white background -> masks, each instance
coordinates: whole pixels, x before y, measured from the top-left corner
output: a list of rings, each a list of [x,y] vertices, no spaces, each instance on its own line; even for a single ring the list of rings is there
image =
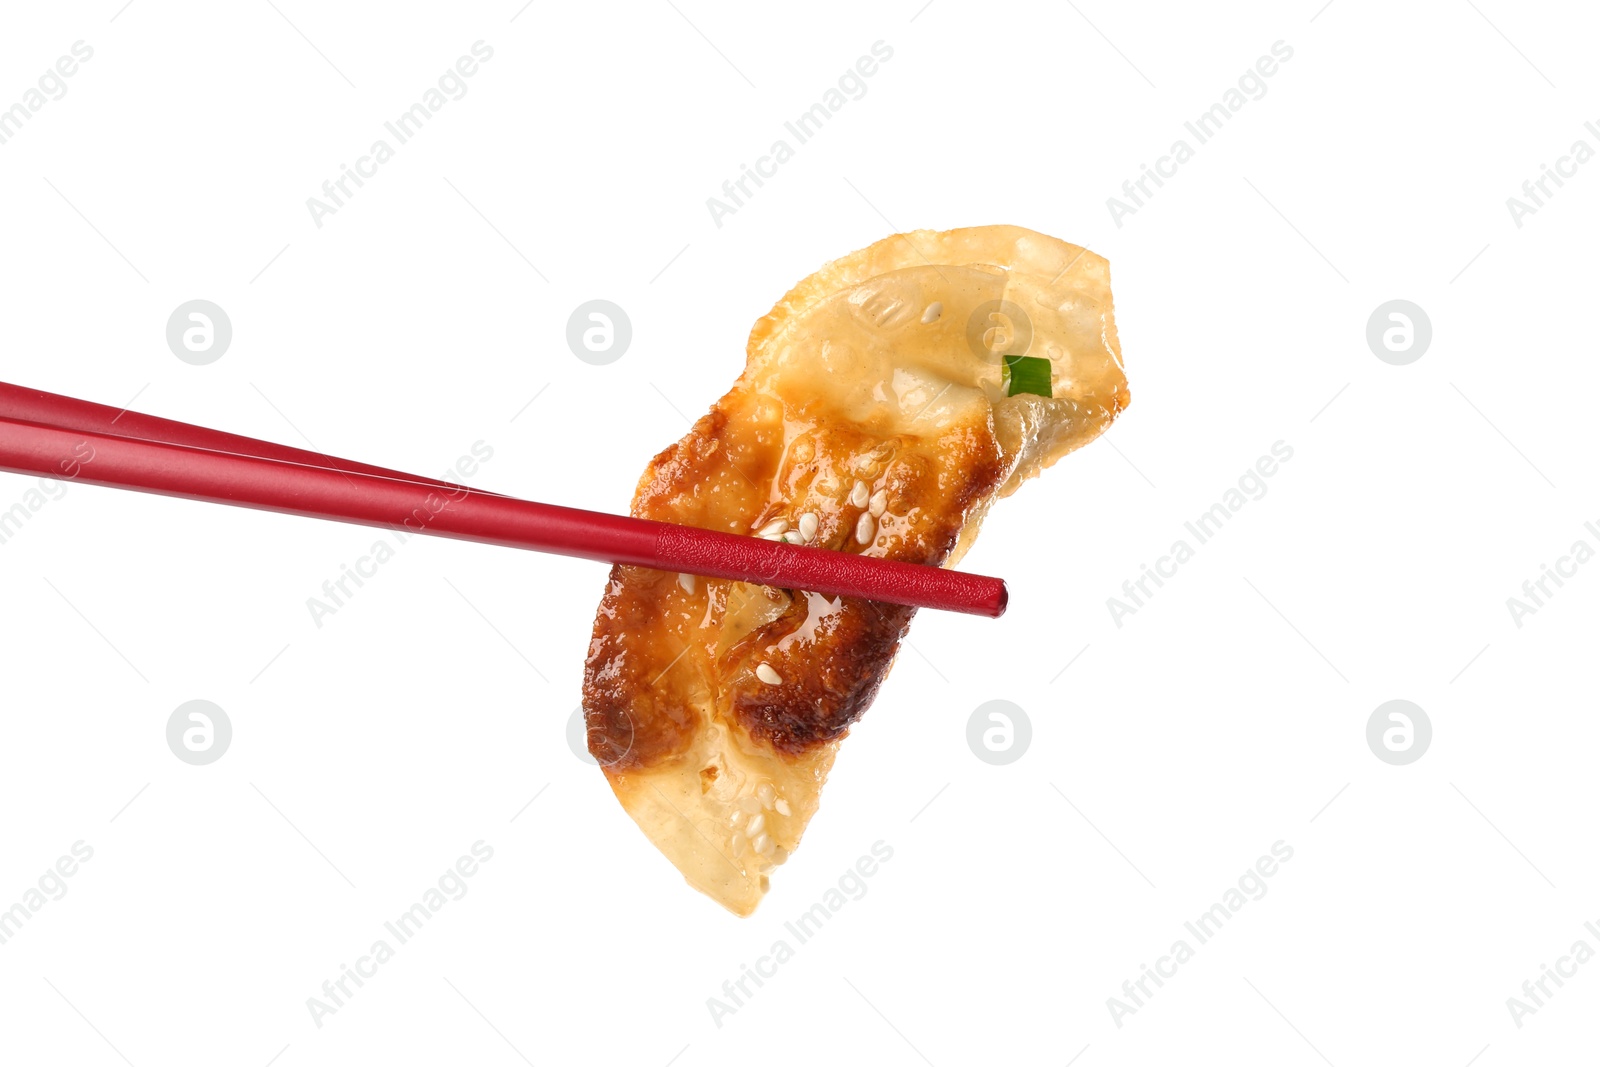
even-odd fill
[[[1518,1028],[1505,1002],[1599,921],[1592,646],[1600,566],[1585,567],[1519,629],[1505,603],[1600,518],[1593,482],[1597,161],[1517,228],[1504,202],[1600,118],[1593,15],[1578,5],[1350,0],[1214,5],[959,3],[744,5],[381,4],[110,2],[6,8],[0,28],[0,106],[10,106],[78,39],[95,55],[0,151],[2,379],[437,476],[481,440],[495,451],[474,482],[532,498],[620,512],[644,463],[734,380],[750,323],[816,265],[901,229],[1013,222],[1087,245],[1110,259],[1133,405],[1111,433],[999,506],[964,566],[1010,579],[1014,606],[1001,622],[924,613],[874,708],[843,746],[819,816],[755,917],[739,921],[684,885],[565,741],[604,567],[419,537],[319,629],[305,602],[372,545],[373,531],[75,485],[1,546],[0,908],[15,903],[76,840],[95,854],[0,952],[0,1060],[9,1063],[934,1063],[1554,1064],[1592,1053],[1600,964],[1589,964]],[[319,1029],[305,1005],[480,838],[495,854],[447,908]],[[319,229],[305,205],[480,38],[495,54],[426,128]],[[1281,439],[1295,454],[1227,527],[1119,629],[1105,603]],[[1140,210],[1115,226],[1105,203],[1281,39],[1294,58]],[[1119,1028],[1106,1005],[1280,839],[1295,855],[1213,941]],[[894,57],[720,229],[704,204],[881,39]],[[880,839],[894,858],[738,1012],[715,1025],[706,1005]],[[626,308],[635,333],[624,359],[599,368],[572,357],[563,335],[572,308],[598,296]],[[1409,767],[1380,763],[1364,740],[1372,709],[1395,697],[1421,704],[1434,724],[1431,750]],[[218,363],[190,367],[165,346],[168,314],[195,297],[227,309],[235,340]],[[235,737],[218,763],[189,767],[164,742],[172,709],[199,697],[226,708]],[[1433,345],[1409,367],[1380,363],[1364,340],[1372,309],[1400,297],[1427,310]],[[966,746],[967,716],[993,698],[1026,708],[1034,741],[1018,763],[986,766]],[[1,475],[0,511],[24,500],[36,479]]]

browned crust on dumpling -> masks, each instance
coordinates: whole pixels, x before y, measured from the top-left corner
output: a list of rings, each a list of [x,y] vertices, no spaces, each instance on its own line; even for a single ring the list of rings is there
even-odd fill
[[[585,675],[585,706],[591,754],[615,770],[652,766],[684,752],[700,721],[694,706],[709,703],[740,724],[751,738],[790,755],[838,740],[871,704],[914,614],[908,609],[847,598],[832,602],[802,639],[790,639],[806,627],[811,604],[801,591],[788,591],[792,603],[733,642],[717,627],[697,624],[729,606],[718,598],[745,595],[738,583],[699,580],[692,595],[672,575],[635,567],[615,567],[596,619]],[[954,549],[973,509],[990,496],[1006,473],[989,421],[953,426],[929,440],[873,436],[800,403],[784,405],[775,421],[751,413],[774,402],[737,386],[680,441],[657,454],[641,477],[634,515],[745,534],[760,527],[769,508],[767,486],[785,487],[784,511],[819,515],[818,542],[831,548],[932,565],[943,564]],[[858,544],[848,493],[856,474],[867,475],[886,501],[872,545]],[[777,685],[764,682],[753,671],[762,662],[782,679]],[[834,492],[819,484],[832,475]]]
[[[843,610],[829,621],[827,629],[805,653],[770,654],[764,659],[784,681],[776,686],[745,677],[727,691],[728,705],[739,723],[752,735],[786,754],[795,755],[842,738],[869,707],[886,676],[914,614],[914,609],[847,599]],[[783,619],[784,626],[792,630],[793,616]]]
[[[968,549],[992,503],[1105,430],[1128,403],[1105,262],[1081,247],[1014,226],[899,234],[835,261],[796,285],[752,330],[744,372],[733,388],[683,439],[656,455],[638,481],[634,515],[740,534],[796,537],[817,547],[950,566]],[[815,813],[840,740],[875,698],[913,617],[907,608],[619,566],[613,569],[596,621],[585,672],[584,700],[593,751],[625,811],[690,883],[739,915],[750,915],[768,889],[768,875],[792,854]],[[1050,361],[1051,395],[1009,394],[1001,356],[1022,354]]]

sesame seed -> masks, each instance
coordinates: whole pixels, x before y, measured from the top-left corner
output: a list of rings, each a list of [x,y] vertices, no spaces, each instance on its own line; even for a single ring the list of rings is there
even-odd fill
[[[771,807],[774,801],[776,795],[774,787],[767,783],[763,783],[756,789],[756,795],[765,807]]]
[[[786,531],[782,536],[782,540],[790,544],[801,544],[805,543],[806,539],[802,532],[795,530]]]
[[[753,795],[747,795],[740,798],[737,802],[738,807],[746,814],[751,815],[758,813],[762,810],[762,806],[758,798]]]
[[[765,537],[772,535],[782,535],[789,527],[788,519],[778,518],[771,521],[761,528],[759,535]]]
[[[819,525],[819,517],[814,513],[807,512],[801,515],[798,521],[798,530],[804,540],[808,542],[814,539],[817,533]]]
[[[693,595],[696,587],[695,576],[689,574],[679,573],[677,577],[678,584],[688,594]]]
[[[849,499],[852,505],[859,508],[866,507],[870,498],[870,491],[865,482],[858,479],[853,486]]]
[[[927,306],[920,321],[924,324],[928,324],[937,320],[942,314],[943,307],[941,302],[935,301]]]
[[[866,545],[870,544],[874,539],[876,523],[874,517],[869,513],[863,513],[858,520],[855,533],[856,539],[859,544]]]
[[[765,825],[765,818],[764,814],[758,814],[750,818],[745,832],[753,837],[761,833]]]
[[[774,848],[774,844],[769,834],[762,833],[752,840],[752,846],[755,852],[760,855],[765,856],[771,853]]]
[[[730,839],[731,850],[735,858],[741,856],[745,850],[748,844],[748,840],[743,833],[734,833]]]
[[[775,809],[780,815],[788,817],[792,812],[786,800],[782,798],[778,798],[775,802]]]
[[[871,496],[869,503],[869,513],[875,517],[881,516],[887,508],[887,494],[885,490],[879,490]]]
[[[771,685],[778,685],[782,684],[782,677],[768,664],[764,662],[757,666],[755,672],[757,677],[766,684]]]

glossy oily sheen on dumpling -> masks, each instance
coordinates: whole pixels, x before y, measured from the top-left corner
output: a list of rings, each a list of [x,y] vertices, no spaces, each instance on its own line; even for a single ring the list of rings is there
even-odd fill
[[[685,437],[649,462],[631,507],[637,516],[933,565],[952,566],[966,551],[993,502],[1105,430],[1130,401],[1113,319],[1107,262],[1087,250],[1022,228],[995,226],[898,234],[827,265],[794,287],[752,330],[743,375]],[[625,810],[690,883],[740,915],[752,912],[767,889],[769,873],[797,848],[843,737],[876,696],[911,621],[914,609],[617,565],[613,568],[597,615],[585,671],[584,704],[590,746]],[[1048,396],[1008,392],[1007,355],[1048,360]]]

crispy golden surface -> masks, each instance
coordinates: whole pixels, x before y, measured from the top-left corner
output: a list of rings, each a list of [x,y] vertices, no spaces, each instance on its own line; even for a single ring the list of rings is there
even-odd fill
[[[795,287],[752,331],[744,375],[683,439],[654,457],[637,486],[633,515],[740,533],[784,536],[827,548],[947,566],[965,553],[990,505],[1063,455],[1099,435],[1128,403],[1104,260],[1078,247],[1019,228],[1002,226],[897,235],[828,265]],[[619,566],[614,568],[597,615],[586,668],[584,703],[592,751],[629,814],[695,886],[741,915],[751,913],[766,888],[768,871],[792,852],[816,807],[838,743],[875,697],[911,620],[913,609]],[[1001,356],[1022,353],[1051,360],[1052,396],[1005,395]]]

